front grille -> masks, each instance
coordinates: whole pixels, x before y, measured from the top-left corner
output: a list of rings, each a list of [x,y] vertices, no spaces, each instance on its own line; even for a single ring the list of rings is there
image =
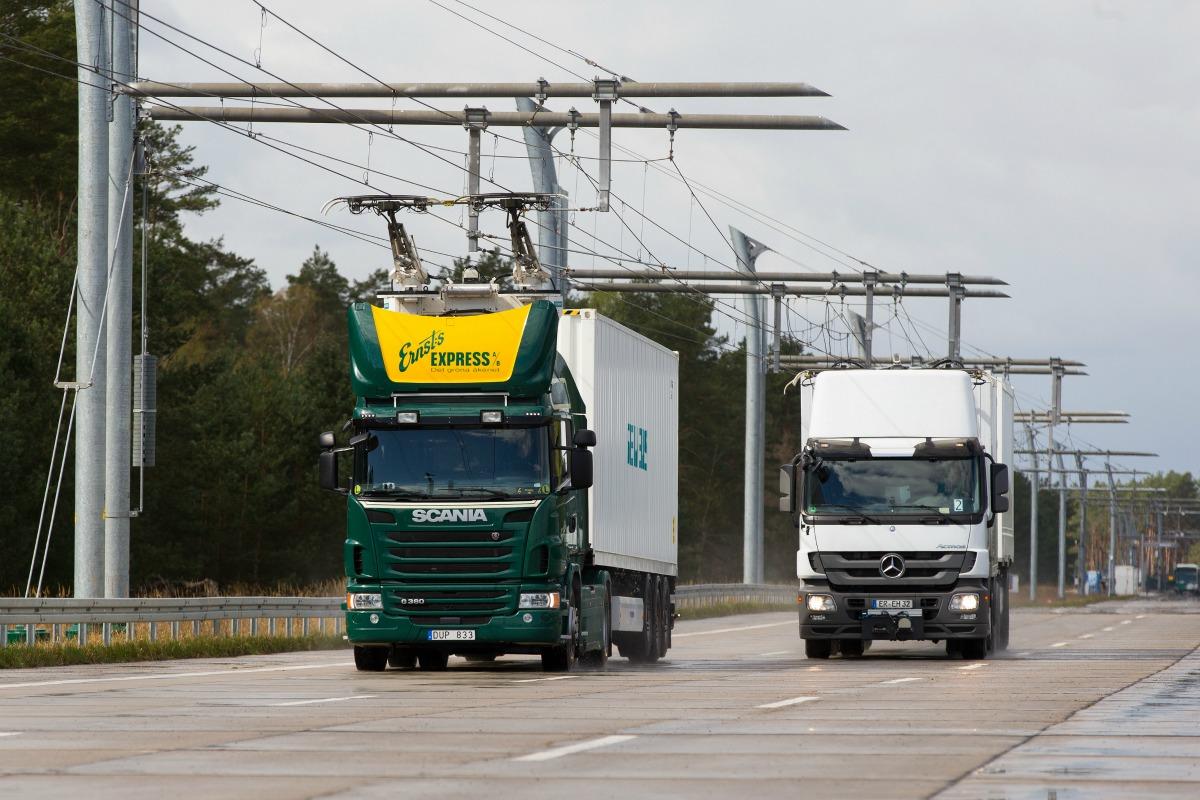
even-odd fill
[[[446,542],[467,543],[509,541],[517,534],[513,531],[466,531],[438,530],[436,531],[400,531],[388,533],[387,538],[395,543]]]
[[[482,526],[448,526],[443,528],[389,531],[384,536],[386,545],[382,578],[422,581],[444,579],[469,582],[474,578],[490,582],[507,579],[520,580],[524,547],[522,533],[524,526],[498,529]]]
[[[443,621],[451,616],[457,619],[486,619],[493,615],[510,614],[514,612],[516,603],[515,588],[511,590],[501,587],[482,589],[459,590],[450,588],[426,588],[419,586],[385,587],[385,606],[390,613],[409,617],[413,622],[428,623]]]
[[[403,572],[412,574],[427,575],[439,575],[491,574],[505,571],[507,567],[503,564],[472,563],[440,564],[409,563],[404,565]]]
[[[511,555],[513,547],[463,548],[419,547],[408,547],[406,548],[392,548],[388,551],[393,555],[403,559],[449,559],[456,560],[481,559],[493,559],[505,557]]]
[[[898,578],[886,578],[880,572],[880,561],[890,551],[849,551],[845,552],[820,552],[819,563],[831,584],[849,585],[858,590],[868,586],[871,591],[894,591],[915,592],[917,586],[946,587],[954,584],[957,580],[964,562],[965,553],[961,551],[940,552],[936,551],[894,551],[905,560],[905,574]]]

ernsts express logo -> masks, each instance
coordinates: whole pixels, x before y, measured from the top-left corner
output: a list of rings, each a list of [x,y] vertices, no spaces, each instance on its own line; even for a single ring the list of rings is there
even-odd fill
[[[487,518],[484,510],[480,508],[470,509],[438,509],[416,509],[412,511],[412,519],[413,523],[437,522],[486,522]]]
[[[414,346],[412,342],[407,342],[400,348],[398,367],[401,373],[405,372],[428,355],[430,368],[443,367],[488,367],[494,363],[498,364],[496,353],[484,351],[471,351],[437,350],[445,341],[445,332],[435,329],[424,339]]]

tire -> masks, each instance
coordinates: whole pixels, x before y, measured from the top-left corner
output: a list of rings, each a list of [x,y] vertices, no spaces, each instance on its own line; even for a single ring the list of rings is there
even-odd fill
[[[862,640],[840,640],[840,649],[841,653],[844,658],[861,658],[864,653],[864,644]]]
[[[648,577],[648,588],[647,595],[652,601],[652,606],[650,614],[651,624],[646,632],[647,646],[646,663],[655,663],[665,654],[662,646],[665,640],[663,633],[663,624],[665,617],[662,607],[661,581],[660,576],[652,575]]]
[[[658,610],[659,628],[657,640],[659,658],[665,657],[670,647],[670,625],[671,621],[669,577],[660,576],[658,580],[659,591],[658,596]]]
[[[653,576],[644,575],[642,579],[643,619],[643,627],[641,633],[631,640],[625,638],[618,646],[621,655],[634,663],[651,663],[658,659],[654,653],[656,638],[654,630],[656,626],[656,607]]]
[[[832,640],[822,639],[809,639],[804,641],[806,657],[810,659],[828,659],[832,652]]]
[[[591,669],[602,670],[606,668],[611,649],[611,603],[610,586],[606,582],[604,586],[603,615],[601,635],[601,645],[600,649],[587,652],[581,658],[581,662]]]
[[[542,653],[541,658],[544,672],[571,672],[576,664],[580,634],[580,593],[577,584],[572,590],[571,605],[569,613],[569,641]]]
[[[998,617],[998,634],[996,638],[996,650],[1001,651],[1007,650],[1009,646],[1010,622],[1010,592],[1008,576],[1007,572],[1001,572],[1001,579],[1002,583],[999,595],[1002,599],[1002,609]]]
[[[439,651],[421,651],[417,657],[420,671],[443,671],[447,668],[449,653]]]
[[[416,667],[417,657],[412,651],[404,650],[393,647],[390,652],[387,661],[388,666],[397,669],[413,669]]]
[[[388,662],[390,650],[386,647],[372,647],[355,645],[354,650],[354,657],[356,669],[360,671],[378,672],[386,669]]]
[[[980,660],[986,658],[989,650],[989,638],[979,638],[977,639],[966,639],[956,640],[959,644],[959,650],[964,660]]]

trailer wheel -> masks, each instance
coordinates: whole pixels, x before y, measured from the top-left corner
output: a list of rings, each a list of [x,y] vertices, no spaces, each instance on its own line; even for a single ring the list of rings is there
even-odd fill
[[[806,657],[812,659],[828,659],[832,652],[832,640],[810,639],[804,640]]]
[[[447,667],[449,654],[445,652],[435,651],[421,651],[417,657],[420,670],[425,671],[444,671]]]
[[[650,575],[647,581],[646,597],[651,602],[649,614],[650,623],[645,633],[645,663],[656,663],[664,654],[661,645],[663,640],[662,631],[664,617],[661,607],[660,577],[656,575]]]
[[[643,626],[641,632],[631,637],[627,634],[623,635],[618,647],[621,655],[634,663],[649,663],[658,659],[654,652],[656,648],[657,637],[655,629],[657,625],[656,594],[654,590],[654,576],[644,575],[642,579],[641,595],[643,602]]]
[[[657,595],[658,601],[657,617],[659,622],[659,627],[657,641],[657,652],[659,657],[665,657],[670,646],[670,594],[669,579],[665,576],[660,576],[657,582],[659,591]]]
[[[357,670],[376,672],[385,670],[387,665],[390,651],[388,647],[374,647],[355,645],[354,650],[354,659]]]

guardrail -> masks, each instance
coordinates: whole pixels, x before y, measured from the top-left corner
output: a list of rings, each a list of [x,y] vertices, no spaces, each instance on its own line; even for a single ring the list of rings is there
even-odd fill
[[[314,632],[339,634],[343,623],[342,598],[302,597],[214,597],[206,598],[125,598],[121,599],[37,598],[0,598],[0,648],[11,643],[66,640],[89,641],[96,635],[107,645],[114,637],[155,639],[165,632],[170,638],[179,638],[188,624],[191,636],[210,635],[242,636],[308,634]],[[675,596],[676,610],[699,609],[727,603],[794,604],[796,590],[790,586],[733,584],[699,584],[676,587]]]

